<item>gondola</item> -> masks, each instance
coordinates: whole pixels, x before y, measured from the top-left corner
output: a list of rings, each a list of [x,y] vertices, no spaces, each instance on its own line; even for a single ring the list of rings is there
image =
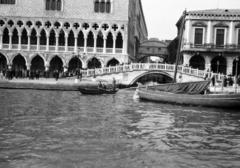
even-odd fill
[[[83,94],[95,95],[110,94],[114,94],[118,92],[118,89],[106,88],[92,87],[93,88],[87,87],[79,87],[78,90]]]

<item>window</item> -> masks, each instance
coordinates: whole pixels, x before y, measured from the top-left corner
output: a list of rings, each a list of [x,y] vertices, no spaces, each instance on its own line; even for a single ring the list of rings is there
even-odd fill
[[[62,4],[61,0],[46,0],[46,10],[54,10],[61,11],[62,5]]]
[[[94,3],[94,12],[99,13],[111,13],[111,1],[109,0],[95,0]]]
[[[219,47],[223,47],[224,45],[224,39],[225,33],[225,29],[216,29],[216,46]]]
[[[15,4],[15,0],[0,0],[0,4]]]
[[[197,45],[202,45],[203,43],[203,28],[195,28],[195,35],[194,44]]]

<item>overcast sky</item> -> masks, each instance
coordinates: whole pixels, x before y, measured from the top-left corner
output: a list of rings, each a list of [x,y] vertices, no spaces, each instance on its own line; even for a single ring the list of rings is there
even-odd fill
[[[185,9],[188,11],[194,10],[213,9],[219,8],[222,9],[236,9],[236,8],[240,9],[240,0],[142,0],[143,9],[147,25],[149,38],[154,37],[159,38],[157,39],[163,40],[170,39],[170,40],[175,38],[177,31],[177,29],[175,25],[182,13]]]

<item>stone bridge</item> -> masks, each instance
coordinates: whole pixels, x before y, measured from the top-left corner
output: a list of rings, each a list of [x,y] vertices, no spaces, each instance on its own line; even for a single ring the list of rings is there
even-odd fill
[[[147,63],[131,63],[133,64],[125,65],[120,65],[113,67],[106,67],[98,69],[94,69],[82,70],[83,76],[88,77],[94,76],[95,75],[97,79],[108,80],[112,80],[113,77],[120,83],[124,85],[131,85],[135,83],[138,79],[146,75],[151,74],[157,74],[161,75],[166,76],[173,79],[174,75],[175,67],[175,65],[171,64],[148,63]],[[190,67],[185,67],[181,65],[178,67],[177,82],[179,82],[195,81],[204,80],[205,74],[206,76],[206,71],[199,70],[197,69],[193,69]],[[219,80],[220,80],[222,76],[218,74],[218,75],[215,74]],[[182,77],[181,81],[180,80],[179,76],[181,75]],[[208,74],[211,75],[215,75],[213,74]]]

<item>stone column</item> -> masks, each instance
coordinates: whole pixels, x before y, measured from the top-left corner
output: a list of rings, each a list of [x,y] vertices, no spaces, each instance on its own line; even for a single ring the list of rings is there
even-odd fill
[[[77,53],[78,51],[77,41],[77,37],[74,37],[74,52]]]
[[[228,45],[233,45],[234,43],[234,23],[235,22],[231,21],[229,29],[228,41]]]
[[[186,44],[182,44],[186,47],[189,48],[190,47],[191,39],[191,32],[190,34],[191,28],[191,21],[190,20],[186,20],[185,29],[185,34]]]
[[[37,35],[37,51],[41,50],[40,49],[40,35]]]
[[[18,50],[21,50],[21,35],[19,35],[18,40]]]
[[[212,44],[213,43],[212,34],[213,33],[212,28],[213,30],[212,25],[212,21],[208,21],[207,34],[207,38],[206,43],[208,44]]]
[[[30,51],[30,47],[31,43],[30,45],[31,40],[30,42],[31,38],[30,40],[30,35],[28,35],[28,43],[27,50]]]
[[[106,37],[103,38],[104,40],[103,53],[106,53],[106,39],[107,41]]]
[[[11,32],[9,35],[9,50],[13,49],[12,48],[12,36],[13,36]]]
[[[87,37],[84,36],[84,53],[88,52],[87,51]]]
[[[113,40],[113,54],[117,53],[116,52],[116,37],[114,35]]]
[[[184,54],[183,57],[183,66],[189,66],[190,64],[191,55],[189,54]]]
[[[56,39],[56,43],[55,50],[57,53],[59,46],[59,36],[57,34]]]
[[[49,35],[47,35],[46,39],[47,37],[46,47],[46,51],[49,51]]]
[[[128,38],[129,37],[125,36],[123,38],[123,49],[122,53],[124,54],[128,54],[127,53],[128,39]]]
[[[233,68],[233,62],[235,57],[226,57],[227,65],[227,73],[226,71],[227,75],[229,74],[232,74]],[[237,56],[236,55],[236,57],[237,57]]]
[[[2,49],[2,43],[3,45],[2,41],[3,37],[1,33],[0,35],[0,49]]]
[[[211,58],[212,57],[208,56],[203,57],[205,58],[205,70],[209,70],[211,73]]]
[[[97,49],[97,37],[94,36],[94,48],[93,52],[96,53]]]
[[[68,50],[68,35],[65,35],[65,52],[69,51]]]

